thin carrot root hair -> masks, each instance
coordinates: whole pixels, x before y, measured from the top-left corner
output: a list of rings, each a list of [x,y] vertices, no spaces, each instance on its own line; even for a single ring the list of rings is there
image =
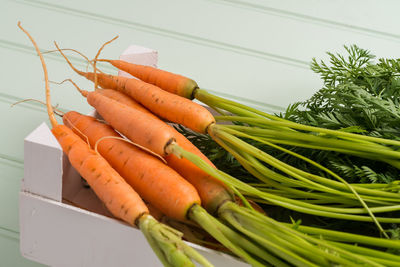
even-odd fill
[[[82,96],[86,97],[88,93],[87,91],[80,88],[72,79],[69,78],[64,80],[59,84],[62,84],[67,81],[71,83],[79,92],[79,94],[80,92]]]
[[[11,104],[11,107],[15,107],[14,106],[25,102],[32,101],[37,102],[46,106],[46,103],[40,100],[35,99],[31,98],[27,98],[29,99],[24,99]],[[61,117],[66,113],[57,108],[58,107],[58,103],[57,105],[53,106],[52,107],[54,111],[53,112],[57,115]]]
[[[54,40],[54,45],[55,45],[57,49],[56,51],[61,52],[59,53],[63,56],[67,63],[72,69],[73,70],[80,75],[86,77],[87,79],[87,76],[85,74],[87,73],[87,69],[86,72],[81,71],[76,68],[69,59],[69,58],[61,51],[65,49],[61,49],[55,41]],[[91,64],[93,66],[92,60],[89,60],[85,55],[85,59],[87,59],[90,65]],[[96,68],[100,73],[105,75],[105,73],[96,67]]]
[[[94,89],[96,90],[98,89],[97,82],[98,84],[97,77],[97,59],[99,56],[101,52],[104,48],[104,47],[112,42],[118,38],[119,36],[117,35],[112,39],[106,42],[101,46],[96,55],[94,59],[93,60],[94,83]]]
[[[150,154],[159,159],[165,164],[167,165],[167,161],[161,156],[154,152],[132,141],[122,137],[112,136],[104,136],[102,137],[96,141],[94,149],[99,155],[99,153],[97,149],[99,142],[105,139],[116,139],[124,141],[129,143]]]
[[[65,118],[66,121],[76,130],[83,136],[84,136],[89,147],[91,147],[89,142],[89,138],[84,134],[77,128],[73,125],[71,121],[66,117],[64,117],[65,112],[62,111],[57,108],[58,104],[55,106],[53,106],[53,113],[54,113],[59,116]],[[44,105],[46,105],[46,103],[40,100],[32,99],[23,99],[25,100],[21,100],[12,104],[11,107],[12,107],[18,104],[29,101],[34,101]]]
[[[81,52],[75,49],[69,48],[62,48],[60,49],[48,50],[44,52],[41,53],[44,54],[56,52],[63,51],[72,51],[78,54],[82,57],[87,61],[86,70],[87,73],[88,71],[88,67],[90,64],[93,68],[93,60],[91,60],[85,55]],[[101,73],[105,73],[99,69],[97,70]]]
[[[62,118],[66,120],[68,124],[82,136],[85,138],[86,143],[87,143],[89,148],[92,149],[88,136],[86,135],[80,130],[69,120],[67,116],[65,116]],[[99,154],[97,151],[96,149],[96,153]]]
[[[55,117],[54,113],[53,108],[50,101],[50,91],[47,67],[44,60],[43,56],[37,44],[30,34],[21,26],[21,22],[19,20],[17,26],[28,36],[35,48],[40,58],[40,60],[42,64],[44,74],[46,93],[46,101],[47,111],[49,118],[50,121],[53,127],[58,125],[58,123]]]

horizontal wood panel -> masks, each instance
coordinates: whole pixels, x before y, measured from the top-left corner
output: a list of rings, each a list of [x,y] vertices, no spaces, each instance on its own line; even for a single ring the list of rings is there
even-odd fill
[[[362,46],[367,45],[372,49],[377,49],[377,53],[383,53],[387,55],[393,55],[400,38],[388,40],[379,35],[375,36],[374,31],[360,31],[354,27],[342,28],[327,24],[320,23],[320,19],[310,16],[310,19],[283,16],[278,13],[260,12],[260,9],[250,8],[246,5],[232,5],[220,4],[237,1],[209,1],[183,0],[161,1],[154,0],[121,2],[121,8],[113,8],[117,5],[111,1],[99,2],[93,0],[82,2],[75,0],[59,4],[54,4],[50,1],[25,0],[20,3],[31,4],[39,8],[49,8],[57,12],[63,12],[76,16],[81,16],[95,20],[107,21],[116,20],[119,26],[116,30],[124,33],[124,28],[134,28],[149,32],[153,31],[159,34],[168,34],[177,38],[185,38],[190,42],[202,41],[204,45],[219,44],[223,50],[234,46],[238,50],[251,50],[261,54],[265,53],[275,58],[305,64],[314,56],[319,56],[328,49],[339,49],[343,44],[356,43]],[[299,5],[291,6],[304,6],[304,9],[314,10],[315,5],[321,16],[324,12],[332,14],[338,9],[344,9],[344,2],[327,4],[327,0],[317,6],[312,2],[308,1]],[[383,9],[395,8],[399,6],[387,4]],[[283,1],[287,6],[291,3]],[[350,5],[350,10],[355,9]],[[370,17],[382,17],[376,15]],[[364,15],[364,19],[369,17]]]
[[[43,111],[36,110],[22,105],[18,107],[10,108],[10,103],[0,102],[0,113],[5,116],[0,116],[0,121],[1,125],[7,125],[6,129],[0,132],[0,136],[1,140],[7,140],[4,142],[2,142],[0,154],[7,155],[7,159],[18,162],[23,163],[23,154],[24,138],[43,121],[47,121],[47,114]]]
[[[276,1],[272,0],[204,0],[209,1],[218,2],[225,5],[235,5],[241,8],[247,8],[281,16],[289,17],[293,19],[309,21],[311,23],[321,24],[350,31],[358,31],[373,35],[379,36],[382,38],[399,39],[398,24],[399,19],[397,15],[399,6],[399,2],[395,0],[355,0],[351,1],[341,0],[332,1],[328,0],[304,0],[300,2],[295,0]]]
[[[9,267],[39,267],[43,265],[37,263],[26,259],[20,254],[19,245],[19,240],[18,235],[14,233],[0,228],[0,266]]]
[[[117,56],[127,45],[134,42],[160,50],[160,66],[195,78],[201,86],[224,94],[282,106],[310,96],[320,85],[318,78],[309,71],[307,65],[313,56],[323,57],[325,50],[342,51],[341,45],[355,43],[373,49],[379,56],[398,56],[397,42],[370,35],[308,22],[260,12],[231,5],[223,5],[217,1],[171,1],[158,3],[158,1],[131,1],[122,9],[114,9],[115,2],[104,2],[96,4],[91,1],[81,3],[70,1],[61,4],[53,4],[41,1],[19,1],[16,5],[23,12],[26,8],[30,13],[33,8],[40,18],[47,18],[42,21],[37,19],[31,24],[39,28],[46,28],[45,33],[34,30],[35,35],[45,44],[51,44],[51,39],[57,39],[67,46],[76,47],[93,55],[99,41],[109,39],[117,33],[121,35],[120,40],[114,45],[106,49],[105,55]],[[17,30],[9,33],[13,41],[24,43],[22,36],[17,36]],[[47,24],[47,19],[54,22],[50,28]],[[69,27],[63,28],[64,21],[68,21]],[[8,21],[16,22],[11,17]],[[207,19],[203,18],[207,13]]]
[[[20,186],[21,180],[23,176],[23,170],[21,167],[17,168],[9,165],[0,159],[0,170],[1,174],[0,179],[0,227],[14,232],[19,232],[19,223],[18,208],[19,204],[18,197],[18,193],[20,190]]]

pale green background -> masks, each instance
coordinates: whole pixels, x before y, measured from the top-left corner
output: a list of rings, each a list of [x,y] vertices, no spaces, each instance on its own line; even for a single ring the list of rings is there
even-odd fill
[[[18,19],[30,31],[42,49],[53,49],[52,41],[57,40],[62,47],[76,48],[92,58],[102,43],[118,34],[120,39],[104,50],[104,57],[116,57],[130,44],[137,44],[159,50],[159,67],[190,76],[205,88],[269,111],[279,111],[289,103],[307,98],[321,86],[318,77],[309,70],[308,65],[312,57],[325,58],[324,51],[343,51],[342,45],[355,43],[372,51],[382,57],[400,57],[399,1],[371,1],[288,0],[282,1],[262,0],[171,0],[167,1],[155,0],[72,1],[28,0],[10,1],[0,0],[0,76],[1,80],[0,99],[0,186],[0,266],[38,266],[21,257],[19,250],[18,193],[23,171],[23,138],[43,121],[47,120],[43,107],[35,103],[27,103],[11,108],[10,104],[25,98],[44,99],[43,75],[40,63],[29,41],[16,26]],[[84,113],[91,109],[70,85],[52,85],[53,102],[66,109],[74,109]],[[55,53],[46,57],[51,81],[60,81],[66,78],[73,78],[82,86],[88,88],[90,84],[72,73],[62,59]],[[72,62],[82,69],[86,65],[80,58],[74,55]],[[114,72],[112,68],[105,66],[104,70]]]

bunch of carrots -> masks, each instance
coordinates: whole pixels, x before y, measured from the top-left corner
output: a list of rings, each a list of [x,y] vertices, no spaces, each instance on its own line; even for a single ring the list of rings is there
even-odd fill
[[[42,61],[45,72],[47,107],[54,134],[73,165],[114,215],[141,229],[157,255],[165,266],[190,266],[194,260],[205,266],[212,266],[192,249],[183,243],[179,232],[155,220],[149,213],[141,198],[169,217],[179,221],[193,223],[207,232],[233,254],[254,266],[397,266],[400,257],[380,250],[375,247],[400,249],[400,243],[390,239],[369,237],[280,222],[269,217],[250,199],[259,200],[290,209],[314,215],[373,222],[381,229],[381,223],[399,223],[400,219],[380,217],[375,217],[374,213],[400,210],[398,195],[392,193],[349,184],[324,167],[308,161],[338,179],[335,181],[302,171],[281,162],[249,144],[245,139],[252,139],[278,148],[282,136],[274,136],[272,130],[293,134],[298,132],[283,122],[237,103],[214,96],[199,88],[196,82],[183,76],[146,66],[142,66],[118,60],[97,59],[101,51],[108,42],[101,47],[93,61],[94,72],[86,72],[76,69],[57,45],[57,49],[76,73],[94,82],[95,91],[83,90],[73,83],[89,104],[94,107],[106,123],[74,111],[62,114],[64,125],[58,125],[51,105],[47,74],[42,56],[31,38]],[[209,134],[225,149],[235,156],[248,172],[281,192],[261,190],[243,182],[219,170],[189,141],[165,121],[183,125],[197,132]],[[98,71],[95,64],[99,61],[107,62],[139,79],[115,76]],[[220,112],[222,116],[215,117],[204,107],[191,101],[194,97]],[[236,125],[229,126],[217,124],[215,119],[234,121]],[[338,202],[348,205],[343,208],[325,205]],[[354,141],[355,136],[345,136],[344,142]],[[266,163],[281,172],[267,168]],[[317,199],[308,202],[299,198]],[[373,141],[363,139],[362,144]],[[369,151],[356,152],[363,155]],[[93,164],[100,162],[102,167]]]

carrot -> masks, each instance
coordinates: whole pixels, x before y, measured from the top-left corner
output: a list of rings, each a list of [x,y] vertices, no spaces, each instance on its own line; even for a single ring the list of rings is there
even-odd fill
[[[155,117],[153,114],[140,104],[138,103],[128,96],[115,90],[109,89],[103,89],[96,92],[98,92],[104,96],[105,96],[118,102],[142,112]]]
[[[186,219],[187,212],[192,205],[201,203],[200,198],[195,188],[172,169],[165,166],[165,164],[151,155],[132,145],[121,140],[111,139],[106,139],[99,142],[98,147],[99,153],[105,157],[113,168],[136,190],[143,199],[149,202],[169,217],[182,221]],[[103,137],[111,136],[118,137],[120,136],[108,125],[98,122],[95,118],[81,115],[73,110],[64,114],[63,118],[64,124],[73,126],[81,130],[83,134],[89,137],[90,144],[93,148],[97,141]],[[179,191],[179,194],[174,193]]]
[[[194,164],[185,158],[179,158],[175,155],[172,154],[165,157],[167,161],[168,165],[176,171],[192,184],[198,191],[204,207],[208,211],[212,214],[216,214],[221,204],[227,201],[234,201],[233,194],[229,188],[221,181],[216,179],[212,176],[200,169]],[[179,146],[188,151],[192,145],[189,141],[190,145],[183,143],[184,142],[179,143]]]
[[[158,87],[136,79],[129,79],[126,83],[124,87],[118,87],[118,90],[128,95],[144,106],[159,117],[167,119],[169,121],[183,125],[197,132],[206,133],[209,126],[216,122],[212,114],[204,107],[185,98],[167,92]]]
[[[141,80],[146,82],[157,86],[171,93],[190,99],[194,99],[194,92],[198,87],[197,83],[193,80],[183,76],[149,66],[145,66],[126,62],[121,60],[117,60],[97,59],[97,61],[102,61],[107,62],[111,64],[117,68],[126,72]]]
[[[168,126],[164,122],[155,119],[147,114],[128,107],[114,100],[102,95],[98,91],[90,92],[84,91],[84,97],[86,93],[87,102],[96,109],[99,114],[111,125],[120,132],[134,142],[139,144],[162,156],[166,155],[165,152],[165,147],[176,139],[175,138],[174,134]],[[144,130],[142,132],[136,131],[136,128]],[[114,115],[119,114],[119,117]]]
[[[52,132],[61,146],[68,158],[71,164],[87,182],[113,215],[123,220],[129,224],[137,226],[143,232],[154,251],[165,266],[195,266],[190,258],[194,259],[205,266],[212,266],[208,261],[182,241],[180,233],[156,221],[153,217],[149,215],[149,210],[140,197],[113,168],[109,165],[107,161],[96,152],[89,147],[85,142],[70,129],[64,125],[60,125],[55,118],[50,99],[50,93],[47,68],[42,55],[36,43],[29,33],[18,22],[18,26],[30,39],[40,57],[45,77],[46,97],[47,112],[52,126]]]
[[[86,143],[72,132],[70,129],[63,125],[54,125],[52,131],[69,159],[71,164],[84,178],[102,201],[114,216],[123,220],[132,225],[137,225],[139,217],[144,214],[148,213],[148,209],[139,196],[121,177],[116,171],[111,168],[105,160],[88,147]]]

